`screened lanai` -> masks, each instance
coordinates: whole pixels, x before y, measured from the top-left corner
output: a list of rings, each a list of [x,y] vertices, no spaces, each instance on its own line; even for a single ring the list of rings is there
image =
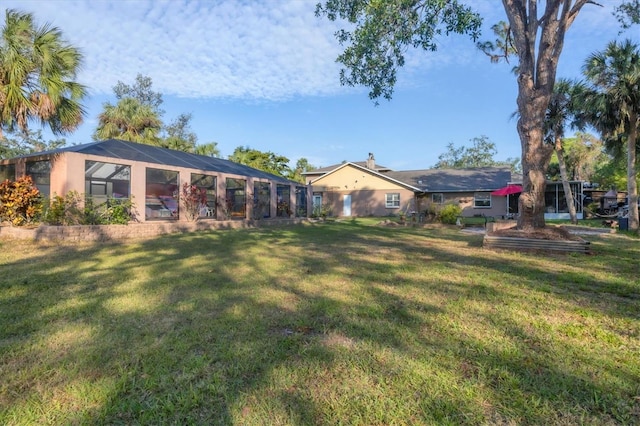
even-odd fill
[[[306,218],[309,192],[304,184],[223,159],[198,155],[159,147],[112,139],[104,141],[66,147],[46,152],[37,153],[0,161],[0,179],[15,179],[27,175],[31,176],[43,197],[63,196],[70,191],[76,191],[95,203],[101,203],[111,199],[131,199],[136,207],[136,219],[140,221],[184,220],[185,186],[191,186],[203,191],[205,195],[199,210],[199,217],[204,220],[249,219],[265,219],[285,216],[282,211]]]

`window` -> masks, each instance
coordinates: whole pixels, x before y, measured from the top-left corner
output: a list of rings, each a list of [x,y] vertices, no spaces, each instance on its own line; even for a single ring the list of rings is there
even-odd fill
[[[50,193],[50,175],[51,165],[50,161],[46,160],[47,161],[42,161],[26,162],[26,175],[31,176],[35,185],[40,192],[42,196],[49,197]]]
[[[289,217],[291,213],[290,198],[290,186],[286,185],[277,185],[277,217]]]
[[[271,214],[270,212],[271,202],[271,187],[269,182],[254,182],[254,209],[253,214],[255,219],[265,218],[269,218]]]
[[[432,196],[432,203],[437,204],[444,204],[444,197],[443,193],[433,193]]]
[[[319,208],[322,206],[322,194],[320,193],[314,193],[313,196],[313,201],[312,201],[314,209]]]
[[[8,164],[4,165],[0,165],[0,182],[2,182],[6,180],[14,181],[15,179],[15,164]]]
[[[385,204],[386,208],[399,208],[400,206],[400,194],[398,193],[389,193],[387,194],[386,195],[386,199]]]
[[[478,192],[474,193],[474,207],[477,208],[490,208],[491,206],[491,196],[489,192]]]
[[[322,214],[323,207],[322,206],[322,194],[320,193],[315,193],[313,194],[312,203],[313,211],[312,213],[313,217],[320,217]]]
[[[126,165],[107,163],[87,160],[85,163],[85,196],[92,199],[95,204],[101,204],[105,202],[110,198],[121,199],[128,199],[130,196],[130,166]]]
[[[296,217],[306,217],[308,208],[307,204],[307,188],[299,186],[296,189]]]
[[[215,218],[216,206],[216,177],[209,175],[191,173],[191,185],[195,186],[199,189],[205,191],[206,195],[206,201],[201,207],[199,213],[199,217],[204,218]]]
[[[179,194],[178,177],[178,172],[160,169],[146,168],[146,186],[145,215],[146,219],[177,219],[179,214],[178,199]]]
[[[242,179],[226,178],[226,198],[224,201],[225,216],[228,218],[233,217],[246,218],[246,181]]]

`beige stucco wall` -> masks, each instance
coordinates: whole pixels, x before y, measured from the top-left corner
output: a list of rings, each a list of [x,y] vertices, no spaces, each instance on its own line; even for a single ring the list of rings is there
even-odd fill
[[[401,190],[406,188],[390,180],[381,178],[366,171],[349,165],[347,165],[338,170],[324,176],[313,182],[313,189],[325,187],[338,188],[342,190]]]
[[[227,178],[241,179],[246,181],[246,219],[253,218],[253,205],[254,183],[258,181],[270,183],[270,213],[272,218],[277,216],[277,182],[264,179],[255,179],[247,176],[215,172],[144,162],[140,162],[71,152],[67,152],[51,158],[50,197],[57,195],[63,196],[70,191],[76,191],[81,194],[85,194],[85,161],[89,160],[115,164],[127,165],[131,167],[130,192],[135,207],[134,211],[137,221],[145,223],[146,175],[146,168],[153,168],[178,172],[178,187],[182,188],[183,183],[190,183],[191,173],[199,173],[216,176],[217,192],[217,197],[225,195]],[[291,184],[289,205],[292,211],[296,212],[296,188],[305,184]],[[311,190],[307,186],[307,203],[308,211],[311,207]],[[217,216],[209,219],[225,220],[221,209],[216,209]],[[24,174],[24,160],[17,169],[17,178]],[[180,214],[178,221],[183,222],[187,221],[186,214]],[[185,206],[180,205],[182,212]]]
[[[351,195],[351,216],[384,216],[392,214],[406,213],[415,209],[414,192],[390,180],[379,177],[366,171],[352,166],[347,165],[314,181],[312,185],[312,193],[317,194],[322,194],[322,203],[328,206],[333,216],[343,216],[345,196]],[[392,208],[386,208],[386,196],[390,193],[398,193],[400,197],[400,207]]]

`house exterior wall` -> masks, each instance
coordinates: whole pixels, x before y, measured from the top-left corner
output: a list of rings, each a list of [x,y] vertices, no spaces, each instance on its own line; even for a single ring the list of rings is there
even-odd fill
[[[415,199],[414,192],[398,184],[371,174],[366,171],[350,166],[346,166],[341,169],[320,178],[313,182],[312,189],[313,195],[322,195],[322,204],[326,206],[332,216],[344,216],[345,195],[351,197],[351,216],[386,216],[392,214],[406,213],[415,210]],[[387,194],[399,194],[399,207],[386,207],[386,201]]]
[[[488,207],[474,207],[474,196],[475,192],[469,192],[445,193],[435,192],[435,194],[443,194],[443,203],[433,203],[432,199],[433,193],[426,193],[420,196],[418,204],[419,206],[418,212],[423,212],[431,208],[440,208],[448,204],[458,204],[462,210],[461,215],[465,217],[471,217],[479,215],[498,217],[507,216],[507,197],[501,196],[491,196],[491,205]]]
[[[351,212],[350,216],[355,217],[399,215],[401,213],[411,213],[415,208],[414,193],[405,189],[375,190],[340,190],[329,188],[320,188],[324,191],[314,191],[315,195],[322,194],[322,202],[328,209],[331,216],[345,216],[344,211],[345,196],[351,196]],[[386,207],[386,195],[390,193],[395,193],[399,194],[400,205],[397,207]]]

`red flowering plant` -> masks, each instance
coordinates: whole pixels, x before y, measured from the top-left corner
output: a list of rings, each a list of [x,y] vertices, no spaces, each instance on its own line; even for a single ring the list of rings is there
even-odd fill
[[[186,183],[184,183],[182,187],[181,196],[185,211],[186,216],[189,221],[195,221],[200,217],[202,209],[206,209],[207,205],[206,189]]]

